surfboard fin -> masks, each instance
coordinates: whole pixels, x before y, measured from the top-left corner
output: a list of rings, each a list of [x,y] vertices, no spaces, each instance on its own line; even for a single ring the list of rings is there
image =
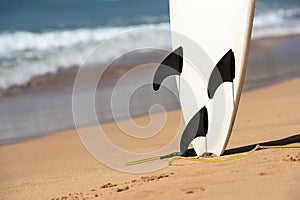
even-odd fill
[[[155,73],[153,80],[153,89],[156,91],[158,91],[163,80],[169,76],[174,75],[180,75],[182,71],[183,61],[183,49],[181,46],[175,50],[168,55],[162,62],[159,66]]]
[[[234,52],[230,49],[220,60],[216,65],[213,70],[209,79],[208,88],[208,96],[211,100],[219,86],[225,82],[233,82],[233,81],[235,77],[235,59]]]
[[[201,136],[204,137],[206,137],[208,130],[208,114],[207,109],[208,108],[204,107],[197,112],[189,122],[186,127],[182,135],[180,143],[180,150],[181,152],[185,152],[192,141],[194,139]]]

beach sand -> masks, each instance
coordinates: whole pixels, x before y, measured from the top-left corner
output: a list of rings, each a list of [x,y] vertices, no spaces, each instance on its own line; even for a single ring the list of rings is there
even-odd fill
[[[281,149],[261,150],[241,159],[219,163],[200,163],[178,160],[172,165],[161,170],[145,174],[136,174],[122,173],[106,167],[91,156],[84,148],[75,130],[67,130],[32,140],[0,147],[0,199],[7,199],[133,199],[227,199],[273,199],[300,199],[300,149]],[[245,146],[258,143],[272,141],[297,135],[300,131],[300,79],[294,79],[280,84],[243,93],[233,131],[227,149]],[[116,138],[120,133],[113,122],[103,125],[117,132],[111,138],[123,143],[122,138]],[[168,134],[164,134],[157,143],[153,142],[153,148],[158,147],[169,139]],[[175,118],[180,115],[180,111],[176,110],[168,112]],[[149,117],[140,117],[136,119],[141,123],[145,123]],[[127,148],[134,148],[132,143],[125,138]],[[168,133],[172,132],[172,126],[164,130]],[[88,127],[92,130],[96,127]]]

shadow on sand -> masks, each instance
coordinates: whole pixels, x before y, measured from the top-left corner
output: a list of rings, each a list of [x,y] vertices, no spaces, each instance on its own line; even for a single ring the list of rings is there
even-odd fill
[[[245,146],[230,149],[223,151],[225,152],[221,155],[229,155],[241,153],[247,152],[253,149],[258,145],[263,146],[280,146],[287,145],[295,143],[300,143],[300,134],[298,134],[289,137],[277,140],[270,141],[261,143],[253,144]],[[189,149],[185,152],[184,156],[190,157],[191,156],[196,156],[194,149]],[[261,150],[265,150],[263,149],[259,149],[259,151]]]

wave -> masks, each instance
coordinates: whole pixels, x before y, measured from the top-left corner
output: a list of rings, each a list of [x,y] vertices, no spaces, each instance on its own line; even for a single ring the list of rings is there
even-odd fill
[[[267,37],[278,36],[298,34],[300,33],[300,10],[299,6],[294,8],[290,8],[286,9],[281,8],[277,9],[272,9],[264,10],[264,12],[259,12],[255,15],[254,24],[253,38],[262,38]]]
[[[101,42],[121,33],[135,29],[140,29],[153,27],[162,28],[169,28],[169,23],[159,23],[161,24],[138,25],[134,26],[118,27],[83,28],[72,30],[56,31],[36,33],[20,31],[12,33],[6,33],[0,34],[0,89],[4,90],[13,85],[22,85],[27,83],[33,76],[56,72],[60,68],[66,68],[74,66],[80,66],[83,62],[87,54]],[[146,30],[136,33],[142,35],[129,35],[126,39],[122,41],[123,52],[126,47],[130,50],[132,45],[138,42],[138,46],[143,46],[143,42],[147,42],[152,41],[162,48],[168,48],[170,44],[166,38],[162,38]],[[104,62],[108,59],[121,55],[119,53],[120,43],[101,54],[101,57],[93,57],[93,62],[98,63]]]
[[[296,7],[297,8],[282,9],[278,9],[265,11],[256,15],[254,21],[254,27],[258,28],[262,28],[280,26],[284,26],[285,24],[289,25],[294,24],[300,24],[300,8]]]

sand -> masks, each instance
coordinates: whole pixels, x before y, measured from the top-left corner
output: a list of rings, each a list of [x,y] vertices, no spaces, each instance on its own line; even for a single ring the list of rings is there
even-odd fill
[[[75,130],[69,130],[16,144],[0,147],[0,199],[7,199],[134,199],[223,199],[290,199],[300,199],[300,149],[283,149],[261,150],[241,159],[220,163],[197,163],[189,161],[176,161],[174,165],[155,172],[144,174],[136,174],[122,173],[106,167],[93,158],[85,149],[81,143]],[[246,146],[252,144],[285,138],[299,134],[300,130],[300,79],[296,79],[270,87],[243,93],[240,104],[234,128],[227,149]],[[168,134],[164,134],[153,147],[158,147],[168,140]],[[116,134],[110,137],[116,140],[118,133],[114,123],[108,123],[105,127],[115,130]],[[134,146],[126,137],[117,140],[121,145],[124,140],[128,148]],[[176,110],[169,113],[175,118],[180,115],[180,111]],[[136,120],[143,123],[150,119],[146,117],[141,117]],[[172,132],[172,126],[165,129],[166,133]],[[92,130],[96,127],[88,127]]]

